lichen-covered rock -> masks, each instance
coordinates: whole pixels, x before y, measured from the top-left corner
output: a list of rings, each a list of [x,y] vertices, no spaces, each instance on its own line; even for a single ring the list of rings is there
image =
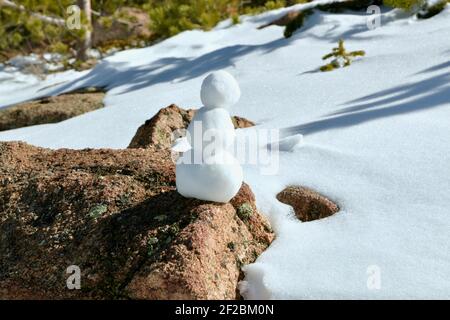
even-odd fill
[[[182,129],[186,128],[193,117],[195,112],[194,110],[185,110],[173,104],[162,109],[154,116],[139,127],[135,135],[127,148],[146,148],[150,146],[154,146],[161,149],[169,149],[172,143],[171,139],[172,132],[178,129]]]
[[[189,125],[195,114],[196,110],[191,109],[187,110],[181,108],[174,104],[162,109],[154,116],[139,127],[128,148],[146,148],[149,146],[153,146],[162,149],[168,149],[171,147],[172,139],[172,134],[175,130],[184,129]],[[241,117],[234,116],[232,119],[235,128],[243,128],[250,127],[255,124],[251,121]]]
[[[339,207],[332,201],[318,193],[310,189],[299,186],[289,186],[279,193],[277,195],[277,199],[281,202],[292,206],[297,217],[302,221],[311,221],[324,218],[330,216],[339,211]]]
[[[272,242],[273,236],[267,221],[257,212],[252,192],[245,184],[230,204],[220,204],[184,198],[175,191],[174,166],[170,159],[170,151],[149,146],[145,149],[101,150],[48,150],[15,141],[0,144],[0,299],[18,299],[25,298],[48,299],[74,298],[93,299],[105,298],[172,299],[231,299],[239,297],[236,288],[241,273],[240,266],[253,261]],[[69,290],[66,285],[67,276],[66,269],[72,265],[79,266],[81,271],[81,290]],[[243,204],[250,213],[243,219],[236,213]]]
[[[238,282],[241,278],[241,266],[253,262],[273,240],[273,234],[268,224],[256,210],[249,219],[242,219],[236,212],[240,209],[230,204],[209,204],[200,205],[192,209],[189,213],[197,219],[182,230],[173,245],[164,252],[160,262],[148,260],[126,288],[131,298],[144,299],[234,299],[240,297],[236,289]],[[245,185],[241,188],[240,194],[248,194],[249,187]],[[254,198],[247,198],[248,203],[252,206],[254,205]]]
[[[103,107],[103,99],[105,94],[102,92],[77,92],[59,95],[60,96],[49,97],[22,103],[4,109],[0,109],[0,131],[14,129],[28,126],[60,122],[67,119],[92,111],[96,110]]]

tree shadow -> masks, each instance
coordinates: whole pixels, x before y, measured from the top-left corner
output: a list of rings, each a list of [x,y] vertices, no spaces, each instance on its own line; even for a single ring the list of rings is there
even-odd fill
[[[108,90],[118,87],[124,87],[124,89],[117,94],[122,94],[141,89],[154,85],[170,82],[182,82],[199,77],[210,72],[226,68],[235,65],[236,61],[242,57],[254,52],[258,51],[262,54],[266,54],[288,45],[292,42],[296,40],[296,36],[288,39],[281,38],[259,45],[234,45],[218,49],[195,58],[182,58],[172,57],[159,59],[146,66],[127,67],[125,62],[115,62],[103,61],[87,74],[56,89],[49,95],[55,95],[80,85],[84,87],[93,86],[100,86],[104,87]]]
[[[450,68],[450,61],[448,61],[443,63],[442,63],[426,69],[421,71],[417,73],[416,74],[416,75],[429,73],[432,72],[439,71],[443,69]],[[450,54],[450,51],[449,52]]]
[[[49,94],[54,95],[77,86],[101,86],[108,89],[124,87],[118,94],[122,94],[145,88],[157,84],[171,82],[182,82],[202,76],[210,72],[234,66],[237,61],[243,57],[252,53],[268,54],[274,51],[278,50],[304,38],[313,36],[306,31],[314,27],[322,21],[321,15],[315,14],[309,18],[302,28],[289,38],[284,38],[280,29],[280,38],[262,44],[254,45],[237,44],[221,48],[197,57],[169,57],[156,60],[149,65],[130,67],[124,62],[115,62],[105,61],[100,63],[87,74],[56,89]],[[342,34],[336,33],[327,33],[319,39],[335,42],[342,37],[346,38],[351,37],[359,33],[367,31],[367,27],[364,24]]]
[[[349,102],[350,106],[333,113],[327,114],[326,118],[303,124],[282,129],[280,137],[284,137],[300,133],[304,135],[311,134],[322,131],[352,126],[386,117],[396,116],[412,112],[416,112],[445,105],[450,103],[450,74],[446,68],[450,67],[450,63],[443,63],[422,71],[421,73],[426,73],[441,70],[446,72],[431,77],[425,80],[414,82],[378,92]]]

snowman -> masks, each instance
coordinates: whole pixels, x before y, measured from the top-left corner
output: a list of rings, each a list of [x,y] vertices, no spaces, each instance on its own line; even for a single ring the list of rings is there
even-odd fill
[[[241,187],[243,179],[243,171],[237,159],[233,156],[232,151],[236,134],[228,109],[240,99],[240,89],[235,79],[227,71],[218,71],[212,73],[205,78],[201,87],[201,100],[204,106],[197,111],[187,130],[187,139],[192,149],[185,152],[178,160],[176,166],[176,184],[178,192],[185,197],[217,202],[227,202],[235,196]]]

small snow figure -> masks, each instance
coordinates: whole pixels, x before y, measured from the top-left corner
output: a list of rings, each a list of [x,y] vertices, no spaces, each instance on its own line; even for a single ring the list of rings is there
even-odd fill
[[[188,140],[192,148],[183,153],[176,166],[176,184],[178,192],[185,197],[217,202],[227,202],[235,196],[241,187],[243,179],[243,171],[238,161],[233,155],[230,149],[234,145],[235,135],[235,130],[229,113],[227,109],[236,103],[240,97],[240,90],[235,78],[225,71],[218,71],[210,74],[203,81],[201,89],[201,99],[204,106],[197,111],[187,130],[188,134]]]

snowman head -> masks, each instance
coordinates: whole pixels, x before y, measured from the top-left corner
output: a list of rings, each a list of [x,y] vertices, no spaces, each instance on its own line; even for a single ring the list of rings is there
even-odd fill
[[[232,75],[225,71],[217,71],[208,75],[203,81],[201,88],[201,100],[204,106],[208,108],[226,108],[236,104],[240,97],[240,89],[238,83]]]

